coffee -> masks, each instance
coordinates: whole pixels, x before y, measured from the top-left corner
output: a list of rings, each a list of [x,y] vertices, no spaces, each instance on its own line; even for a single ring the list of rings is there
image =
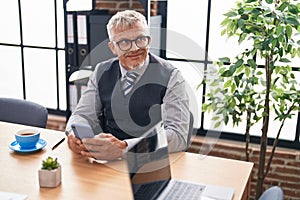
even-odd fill
[[[19,135],[25,136],[34,135],[36,133],[22,133]]]

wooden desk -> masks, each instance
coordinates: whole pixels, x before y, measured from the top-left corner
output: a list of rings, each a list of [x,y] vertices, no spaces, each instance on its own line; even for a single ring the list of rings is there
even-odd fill
[[[124,161],[117,161],[106,164],[90,163],[85,159],[79,155],[72,153],[68,148],[66,141],[53,151],[50,149],[63,137],[65,137],[63,132],[45,129],[41,129],[41,138],[47,141],[47,146],[42,150],[37,152],[24,154],[15,152],[9,149],[8,145],[15,140],[14,133],[18,130],[27,126],[0,122],[0,163],[1,167],[0,174],[1,179],[0,184],[0,191],[9,192],[13,192],[28,195],[28,200],[59,199],[112,199],[125,200],[132,199],[129,178],[126,172],[126,167]],[[245,162],[208,156],[200,159],[198,154],[181,152],[179,153],[171,154],[171,165],[172,173],[174,178],[195,181],[202,183],[228,186],[235,189],[234,200],[245,198],[244,192],[254,164]],[[41,166],[41,161],[49,156],[57,157],[62,166],[62,184],[55,188],[40,188],[38,182],[38,170]]]

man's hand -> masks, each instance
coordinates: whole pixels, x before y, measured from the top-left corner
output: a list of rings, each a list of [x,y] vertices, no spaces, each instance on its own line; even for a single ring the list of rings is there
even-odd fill
[[[122,141],[118,139],[112,135],[110,134],[102,133],[98,135],[97,135],[93,138],[86,138],[82,139],[82,145],[84,146],[85,150],[81,151],[82,156],[90,157],[101,160],[114,160],[119,158],[122,157],[123,151],[126,148],[127,144],[125,141]]]
[[[79,154],[83,151],[86,150],[84,146],[82,144],[81,140],[75,137],[76,136],[72,133],[71,132],[68,136],[68,145],[70,149],[74,152]]]

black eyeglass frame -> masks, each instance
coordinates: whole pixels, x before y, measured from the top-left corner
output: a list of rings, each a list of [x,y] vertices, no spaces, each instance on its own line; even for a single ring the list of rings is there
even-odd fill
[[[110,41],[112,42],[118,46],[120,50],[125,51],[127,51],[131,49],[132,47],[132,42],[136,42],[135,43],[138,48],[144,48],[148,46],[150,42],[151,37],[149,36],[141,36],[137,37],[137,38],[133,40],[127,39],[123,39],[119,41],[115,42],[117,41]],[[146,45],[144,46],[139,46],[137,42],[139,39],[143,38],[141,39],[146,38],[147,38],[148,41]],[[120,46],[121,41],[122,42],[125,41],[130,42],[130,46],[126,49],[122,49]]]

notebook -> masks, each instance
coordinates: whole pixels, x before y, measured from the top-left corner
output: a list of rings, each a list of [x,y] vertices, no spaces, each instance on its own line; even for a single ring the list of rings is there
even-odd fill
[[[175,199],[186,199],[190,200],[194,199],[209,200],[232,200],[234,193],[234,188],[212,185],[201,184],[182,180],[177,180],[172,178],[169,160],[167,136],[161,131],[163,123],[159,122],[140,137],[128,147],[124,155],[127,164],[133,195],[135,200],[162,200],[166,199],[170,200]]]

